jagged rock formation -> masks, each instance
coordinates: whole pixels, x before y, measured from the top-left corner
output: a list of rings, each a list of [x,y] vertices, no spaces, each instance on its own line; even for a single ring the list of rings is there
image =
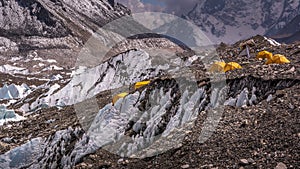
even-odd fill
[[[258,34],[277,37],[286,35],[286,28],[299,14],[300,5],[298,1],[291,1],[287,0],[281,1],[238,1],[240,2],[224,0],[205,0],[197,3],[195,7],[184,17],[190,20],[200,27],[213,41],[218,43],[223,42],[232,43],[236,41],[254,36]],[[294,29],[292,35],[298,30]]]

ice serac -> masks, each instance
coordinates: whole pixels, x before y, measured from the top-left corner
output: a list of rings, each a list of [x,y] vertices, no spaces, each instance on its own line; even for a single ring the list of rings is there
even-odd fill
[[[188,88],[184,91],[180,91],[179,87],[175,80],[166,80],[164,81],[157,81],[154,87],[150,89],[146,89],[141,92],[136,92],[117,102],[115,106],[109,105],[100,110],[89,130],[88,133],[92,142],[100,147],[107,145],[109,145],[103,148],[123,156],[130,157],[142,158],[160,153],[171,148],[176,148],[182,140],[185,135],[190,129],[199,112],[204,109],[207,96],[204,88],[200,89]],[[151,104],[151,107],[146,106]]]
[[[296,33],[299,29],[292,30],[292,33],[285,31],[291,31],[284,28],[299,14],[300,5],[299,1],[292,1],[288,0],[280,1],[261,1],[249,0],[251,1],[244,0],[240,1],[228,0],[203,0],[205,1],[198,2],[194,8],[187,14],[184,17],[193,22],[201,28],[213,42],[219,43],[222,42],[232,43],[239,40],[248,38],[257,34],[271,36],[277,36]]]
[[[124,53],[118,55],[112,58],[96,67],[87,69],[83,72],[79,74],[74,73],[74,75],[71,80],[67,85],[57,92],[53,94],[49,97],[43,98],[43,100],[38,100],[30,106],[32,109],[37,105],[42,103],[51,106],[55,106],[58,102],[67,105],[71,105],[85,100],[94,96],[100,92],[119,88],[128,86],[145,79],[150,79],[167,73],[179,69],[182,63],[175,59],[167,61],[164,61],[160,58],[156,58],[151,56],[146,52],[142,50],[131,50]],[[160,59],[160,62],[157,60]]]
[[[0,155],[0,166],[4,168],[28,168],[32,169],[41,168],[49,168],[53,169],[58,168],[71,168],[72,166],[67,161],[63,161],[61,156],[67,156],[68,152],[67,149],[72,148],[72,142],[76,140],[81,135],[82,131],[78,128],[68,128],[68,129],[57,131],[54,135],[47,138],[40,138],[42,137],[35,138],[20,146],[15,148],[8,152],[4,154]]]
[[[4,86],[0,88],[0,100],[18,99],[22,98],[26,96],[31,92],[32,92],[30,88],[25,84],[19,85],[12,84],[8,85],[5,84]]]
[[[70,168],[79,162],[85,156],[94,152],[102,147],[105,149],[123,156],[134,156],[138,157],[149,156],[180,146],[180,143],[184,137],[191,129],[199,111],[204,110],[207,105],[207,95],[205,87],[201,88],[193,86],[180,87],[179,80],[170,79],[160,80],[155,81],[152,87],[148,87],[140,91],[137,91],[118,101],[114,106],[110,103],[100,109],[89,130],[84,134],[83,130],[79,128],[69,128],[65,130],[58,131],[54,134],[46,139],[40,138],[36,138],[0,156],[0,162],[1,166],[22,166],[30,168],[45,168],[43,167],[56,168],[61,167],[66,168]],[[19,160],[19,158],[24,158],[27,160]],[[32,159],[33,155],[37,158]],[[27,151],[30,147],[34,147]]]
[[[17,121],[24,120],[25,118],[17,114],[16,114],[14,110],[10,110],[5,107],[7,106],[1,105],[0,106],[0,125],[2,125],[6,122],[13,121]]]

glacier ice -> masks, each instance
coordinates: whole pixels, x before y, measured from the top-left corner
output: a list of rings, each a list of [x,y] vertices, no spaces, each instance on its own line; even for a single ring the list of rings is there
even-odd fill
[[[195,90],[187,90],[183,92],[178,104],[174,104],[177,100],[172,93],[171,89],[161,88],[151,92],[148,98],[151,105],[147,110],[141,111],[140,108],[140,100],[146,91],[133,93],[117,101],[115,105],[109,104],[100,110],[93,122],[87,133],[92,143],[98,147],[103,147],[109,151],[116,153],[122,156],[131,157],[135,156],[140,157],[153,156],[156,152],[154,147],[155,147],[162,151],[179,146],[181,141],[189,128],[188,126],[191,125],[196,118],[198,114],[203,101],[206,100],[206,94],[203,88]],[[131,120],[134,122],[132,129],[137,134],[130,136],[126,131]],[[174,115],[167,111],[172,110],[174,111]],[[166,116],[171,116],[169,120],[164,118]],[[173,138],[171,142],[166,138]],[[162,126],[166,123],[165,127]]]
[[[181,67],[181,63],[173,61],[169,63],[167,62],[157,65],[158,63],[154,62],[155,58],[151,57],[148,53],[142,50],[130,50],[130,51],[120,54],[97,66],[92,68],[87,68],[83,66],[79,66],[77,70],[72,73],[72,78],[70,82],[64,87],[55,93],[51,94],[51,97],[43,98],[44,101],[38,100],[30,107],[32,108],[40,103],[46,104],[50,106],[56,106],[56,103],[60,103],[62,105],[70,105],[78,103],[94,96],[100,92],[112,89],[115,89],[133,84],[136,82],[146,79],[150,79],[159,75],[163,75],[163,71],[168,72],[172,72],[173,69],[178,69]],[[173,64],[171,68],[169,64]],[[55,100],[56,102],[52,101]]]
[[[0,100],[3,99],[15,99],[22,98],[29,94],[31,91],[31,89],[25,84],[20,85],[10,84],[11,85],[3,84],[5,85],[1,88],[0,89]]]
[[[24,120],[25,118],[15,113],[15,111],[13,110],[6,109],[6,106],[2,105],[0,105],[0,125],[2,125],[6,122],[11,121],[17,121]]]

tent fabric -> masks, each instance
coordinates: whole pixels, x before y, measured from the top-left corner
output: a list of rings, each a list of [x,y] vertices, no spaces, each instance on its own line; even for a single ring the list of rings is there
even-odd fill
[[[275,54],[271,60],[271,63],[279,64],[290,63],[290,61],[283,55],[279,54]]]
[[[258,59],[271,59],[273,56],[274,55],[270,52],[266,51],[262,51],[258,53],[256,57]]]
[[[135,83],[134,88],[135,90],[139,88],[149,84],[151,82],[149,81],[142,81]]]
[[[281,64],[290,63],[290,62],[284,55],[278,54],[273,55],[271,52],[266,51],[262,51],[258,53],[256,57],[258,59],[266,59],[268,60],[264,63],[268,65],[269,64]]]
[[[237,69],[241,69],[242,68],[238,63],[234,62],[225,63],[225,62],[218,61],[214,63],[213,63],[211,67],[210,68],[210,72],[225,72]]]
[[[125,92],[122,93],[120,93],[114,96],[112,100],[113,105],[114,104],[121,98],[123,98],[129,94]]]
[[[242,68],[238,63],[234,62],[229,62],[229,64],[228,62],[224,68],[224,70],[225,72],[237,69],[241,69]]]
[[[224,66],[225,68],[226,63],[221,61],[217,61],[215,62],[211,65],[211,66],[209,71],[212,72],[223,72],[224,70]]]

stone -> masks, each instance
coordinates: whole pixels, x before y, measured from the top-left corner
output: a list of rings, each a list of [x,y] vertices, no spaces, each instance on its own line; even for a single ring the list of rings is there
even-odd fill
[[[186,169],[190,167],[188,164],[184,164],[186,165],[182,165],[181,168]]]
[[[249,163],[247,159],[240,159],[240,164],[244,165],[248,165]]]
[[[117,163],[120,164],[125,160],[122,158],[118,160]]]
[[[84,163],[79,164],[79,166],[83,167],[87,167],[88,165],[87,164],[83,162]]]
[[[280,162],[280,164],[279,162],[275,168],[276,169],[287,169],[287,167],[284,163]]]
[[[249,158],[247,159],[248,163],[254,164],[256,162],[251,158]]]

